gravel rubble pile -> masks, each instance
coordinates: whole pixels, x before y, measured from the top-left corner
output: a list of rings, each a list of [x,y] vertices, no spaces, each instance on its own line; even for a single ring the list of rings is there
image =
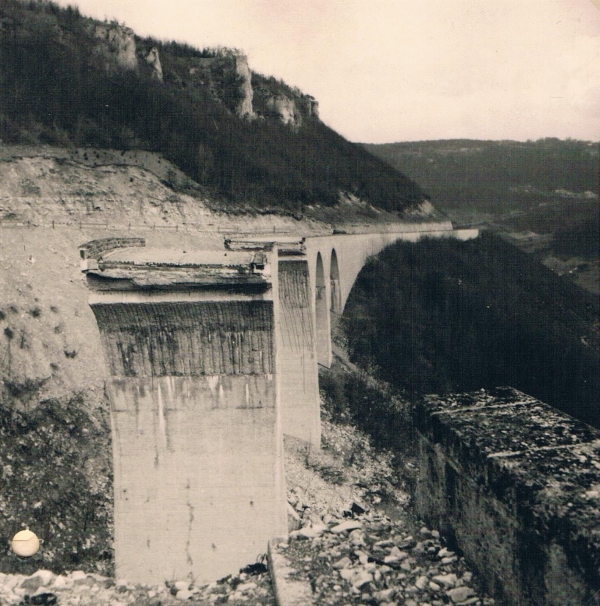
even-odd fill
[[[296,525],[287,542],[280,543],[274,548],[285,557],[293,571],[289,580],[302,580],[311,586],[314,604],[347,606],[362,604],[371,606],[396,604],[406,606],[493,606],[496,602],[484,594],[476,577],[468,568],[463,558],[446,547],[438,532],[424,527],[415,517],[410,506],[410,496],[395,473],[389,454],[372,448],[366,435],[349,425],[339,425],[323,419],[323,451],[307,452],[300,442],[286,437],[286,473],[288,480],[288,499],[290,527]],[[407,461],[409,467],[416,462]]]
[[[117,580],[96,574],[87,574],[82,571],[74,571],[66,575],[56,575],[47,570],[40,570],[29,576],[0,574],[0,606],[26,606],[30,605],[49,606],[84,606],[88,605],[123,606],[173,606],[184,603],[202,605],[215,605],[227,603],[233,606],[243,604],[274,606],[275,600],[270,577],[264,564],[258,563],[247,567],[250,571],[227,577],[218,581],[198,586],[188,581],[177,581],[154,587],[130,584],[125,580]]]
[[[483,596],[475,586],[473,573],[468,570],[463,558],[441,545],[439,532],[422,527],[415,532],[408,522],[400,519],[393,521],[382,513],[366,513],[345,520],[328,517],[327,523],[310,525],[290,533],[289,541],[275,547],[291,562],[295,572],[291,577],[296,580],[305,579],[311,586],[315,604],[339,605],[362,604],[368,605],[441,606],[448,604],[460,606],[493,606],[494,600]]]

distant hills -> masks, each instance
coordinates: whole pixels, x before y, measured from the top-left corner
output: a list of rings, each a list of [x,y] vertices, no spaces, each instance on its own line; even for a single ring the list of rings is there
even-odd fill
[[[548,138],[535,141],[524,142],[510,141],[449,140],[363,145],[366,149],[418,181],[426,192],[444,209],[457,209],[496,213],[527,207],[552,200],[594,200],[598,193],[598,172],[599,144],[583,141]]]
[[[316,99],[278,80],[251,72],[243,53],[228,49],[197,49],[185,44],[138,37],[132,30],[116,22],[101,22],[82,16],[76,8],[62,8],[52,2],[5,0],[0,5],[0,139],[7,144],[47,144],[66,147],[86,147],[158,151],[196,182],[203,193],[220,199],[225,207],[236,205],[301,212],[309,206],[334,206],[344,197],[393,212],[401,212],[424,202],[424,194],[418,185],[356,144],[348,142],[320,121]]]
[[[419,183],[432,198],[437,208],[447,213],[456,224],[487,227],[502,234],[524,250],[531,252],[559,273],[568,275],[585,288],[598,293],[598,250],[599,220],[598,216],[599,144],[586,141],[547,138],[536,141],[521,142],[509,141],[447,140],[385,144],[381,145],[364,144],[365,148]]]

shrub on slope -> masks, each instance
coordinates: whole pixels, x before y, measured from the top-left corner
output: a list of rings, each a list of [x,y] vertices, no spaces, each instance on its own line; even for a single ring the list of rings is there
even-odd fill
[[[81,398],[76,396],[68,401],[48,400],[29,410],[20,409],[5,401],[0,404],[0,539],[3,547],[0,553],[0,567],[5,572],[30,574],[41,568],[50,569],[57,573],[77,569],[106,574],[111,571],[112,563],[111,529],[112,525],[112,478],[110,456],[110,432],[106,415],[101,415],[97,418],[90,414]],[[9,545],[13,535],[21,529],[26,524],[44,541],[40,552],[28,560],[20,560],[10,550]]]

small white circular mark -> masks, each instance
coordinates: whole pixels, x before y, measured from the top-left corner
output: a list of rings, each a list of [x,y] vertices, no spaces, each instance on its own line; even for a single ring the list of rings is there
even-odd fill
[[[33,532],[28,529],[17,532],[14,536],[11,543],[11,546],[14,553],[20,557],[30,557],[36,554],[39,550],[40,544],[38,537]]]

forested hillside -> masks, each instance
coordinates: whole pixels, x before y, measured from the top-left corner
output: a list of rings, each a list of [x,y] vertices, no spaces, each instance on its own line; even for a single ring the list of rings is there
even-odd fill
[[[508,385],[515,387],[593,425],[600,426],[600,399],[598,325],[598,299],[556,275],[529,256],[488,232],[478,239],[466,242],[450,240],[426,240],[417,244],[399,243],[389,247],[363,269],[349,298],[344,315],[344,324],[353,358],[364,367],[377,367],[383,379],[410,393],[457,392]]]
[[[472,209],[480,212],[503,213],[552,200],[594,200],[593,194],[598,194],[599,144],[593,142],[548,138],[530,142],[504,141],[448,140],[364,145],[367,149],[420,183],[424,190],[437,200],[443,209]]]
[[[371,205],[398,212],[423,201],[423,193],[416,184],[360,147],[343,139],[319,120],[314,99],[282,83],[250,72],[240,52],[192,48],[188,45],[140,38],[118,23],[101,23],[81,16],[76,8],[63,9],[51,2],[23,2],[3,0],[0,6],[0,139],[5,143],[17,143],[159,151],[207,191],[224,202],[300,211],[308,205],[332,206],[338,202],[341,194],[357,196]],[[256,89],[255,110],[252,106],[252,86]]]

